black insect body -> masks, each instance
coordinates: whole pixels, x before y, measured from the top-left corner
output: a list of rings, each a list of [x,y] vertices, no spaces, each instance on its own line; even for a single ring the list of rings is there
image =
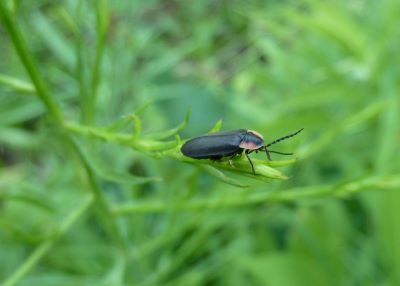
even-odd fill
[[[234,156],[242,154],[244,152],[252,168],[253,173],[255,176],[255,171],[254,166],[249,156],[251,152],[265,151],[269,160],[271,160],[270,153],[274,153],[284,155],[291,155],[294,153],[285,153],[266,149],[272,145],[296,135],[303,130],[303,128],[293,133],[280,138],[270,143],[265,145],[262,135],[255,131],[243,129],[241,129],[230,131],[225,131],[208,134],[193,138],[189,140],[182,146],[181,150],[184,155],[196,159],[205,159],[218,160],[224,157],[229,157],[233,158]]]

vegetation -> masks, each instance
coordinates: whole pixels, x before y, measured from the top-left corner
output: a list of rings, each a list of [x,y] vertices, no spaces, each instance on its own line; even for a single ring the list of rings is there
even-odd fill
[[[0,202],[0,284],[5,285],[196,285],[400,285],[400,151],[400,67],[399,1],[316,1],[173,1],[78,1],[27,1],[5,0],[0,2]],[[193,160],[180,154],[180,145],[188,138],[209,132],[241,128],[256,130],[269,142],[304,127],[304,131],[293,139],[282,142],[274,149],[297,154],[289,158],[274,154],[270,163],[263,153],[251,154],[258,174],[254,176],[245,157],[236,158],[231,166],[228,161]]]

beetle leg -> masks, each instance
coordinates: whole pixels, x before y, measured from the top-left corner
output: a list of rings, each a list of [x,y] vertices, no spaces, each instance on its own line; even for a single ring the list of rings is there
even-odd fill
[[[263,149],[265,150],[267,157],[269,161],[272,161],[272,159],[268,150],[266,149],[268,148]]]
[[[293,153],[288,153],[276,151],[269,150],[269,151],[267,152],[272,153],[283,155],[293,155]]]
[[[254,166],[249,156],[249,151],[247,150],[246,149],[245,154],[252,168],[252,171],[254,175],[256,175],[255,171]]]
[[[228,159],[228,161],[231,167],[235,167],[234,166],[232,159],[238,154],[235,154],[231,155]]]

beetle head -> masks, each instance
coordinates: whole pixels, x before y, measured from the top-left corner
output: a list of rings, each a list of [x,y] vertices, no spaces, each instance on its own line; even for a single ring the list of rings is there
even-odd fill
[[[262,135],[257,132],[252,130],[248,130],[246,134],[239,145],[241,147],[240,148],[248,150],[257,150],[263,147],[264,145],[264,140]]]

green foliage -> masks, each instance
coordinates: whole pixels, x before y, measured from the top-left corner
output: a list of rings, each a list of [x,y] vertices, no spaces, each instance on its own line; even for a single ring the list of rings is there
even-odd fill
[[[5,285],[325,285],[400,285],[400,228],[398,221],[400,214],[400,104],[399,1],[194,1],[12,1],[0,1],[0,214],[0,284]],[[251,154],[258,174],[254,176],[245,157],[219,161],[196,160],[183,156],[179,149],[186,139],[203,133],[240,128],[258,130],[268,142],[302,127],[306,128],[301,135],[277,145],[276,150],[295,152],[293,159],[267,161],[264,154]]]

